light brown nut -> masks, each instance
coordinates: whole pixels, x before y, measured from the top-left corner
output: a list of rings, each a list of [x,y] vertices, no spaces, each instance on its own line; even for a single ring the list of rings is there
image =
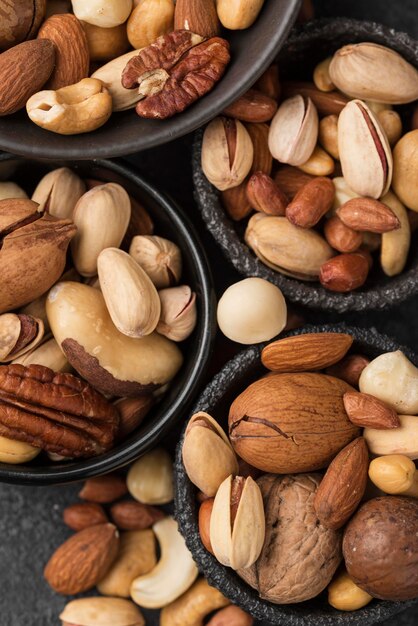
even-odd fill
[[[174,19],[174,28],[177,30],[186,29],[203,37],[208,38],[219,35],[220,29],[220,24],[216,8],[216,4],[215,0],[177,0],[176,3]]]
[[[338,573],[328,587],[328,601],[331,606],[340,611],[355,611],[367,605],[373,600],[372,596],[357,586],[345,570]]]
[[[285,215],[286,209],[288,202],[286,195],[279,188],[272,178],[261,171],[257,171],[252,175],[248,181],[246,189],[247,198],[251,207],[257,211],[263,212],[269,215],[277,215],[281,216]]]
[[[203,502],[202,502],[199,508],[198,520],[199,532],[201,540],[205,548],[213,555],[213,550],[210,539],[210,521],[214,502],[214,498],[209,498]]]
[[[122,398],[116,401],[115,405],[118,411],[120,418],[118,434],[118,439],[123,440],[137,428],[142,422],[154,404],[154,396],[150,394],[141,396],[129,398]]]
[[[327,374],[341,379],[354,387],[358,387],[361,374],[365,367],[370,363],[370,359],[360,354],[350,354],[342,359],[342,360],[327,368],[326,372]]]
[[[299,166],[305,163],[311,156],[316,145],[318,134],[318,116],[316,108],[310,98],[304,99],[300,94],[282,102],[271,123],[269,135],[269,146],[272,156],[282,163]]]
[[[409,457],[399,454],[394,454],[378,457],[372,460],[369,467],[369,477],[374,484],[385,493],[396,495],[403,495],[418,498],[418,471],[414,463]]]
[[[370,268],[370,264],[369,260],[364,253],[358,251],[351,253],[341,254],[325,262],[320,268],[319,279],[322,285],[326,288],[332,291],[342,292],[342,293],[351,291],[360,287],[366,282]]]
[[[78,495],[81,499],[101,504],[106,503],[111,503],[125,495],[128,491],[125,478],[116,474],[106,474],[108,475],[87,479]]]
[[[320,147],[316,146],[310,158],[304,163],[298,166],[300,169],[306,173],[316,176],[327,176],[333,173],[335,168],[335,164],[333,160],[327,152]]]
[[[220,21],[225,28],[232,30],[248,29],[256,20],[264,4],[264,0],[217,0],[217,10]]]
[[[383,233],[392,231],[400,228],[400,221],[391,208],[390,208],[382,202],[371,198],[354,198],[344,203],[336,212],[338,216],[345,225],[357,231],[364,231],[378,233]]]
[[[73,530],[77,531],[77,532],[89,527],[108,522],[107,516],[102,506],[96,503],[85,502],[87,503],[76,503],[65,508],[63,512],[63,520],[66,525]]]
[[[277,171],[274,177],[276,183],[286,195],[290,201],[303,186],[311,180],[313,180],[314,177],[301,171],[299,168],[291,166],[284,166]]]
[[[69,168],[63,167],[48,172],[39,182],[32,195],[32,201],[39,203],[39,209],[57,217],[71,219],[77,202],[86,191],[86,185],[78,175]]]
[[[12,363],[17,363],[26,366],[26,367],[32,364],[36,364],[44,366],[56,372],[71,372],[72,369],[65,356],[55,340],[56,339],[50,339],[29,352],[14,359]]]
[[[353,342],[353,338],[347,333],[307,333],[296,336],[278,340],[266,346],[262,352],[261,359],[264,367],[275,372],[299,372],[322,369],[338,362],[345,356]]]
[[[406,208],[390,190],[386,195],[382,197],[381,201],[391,209],[399,221],[400,225],[398,229],[382,234],[381,241],[381,262],[382,268],[386,275],[393,276],[401,273],[405,266],[407,261],[411,240],[411,229]]]
[[[314,104],[320,116],[325,116],[334,114],[339,115],[342,110],[349,101],[349,98],[343,94],[337,91],[327,92],[323,92],[316,88],[313,83],[307,82],[290,81],[283,83],[283,97],[292,97],[298,94],[306,98],[310,98]]]
[[[140,458],[130,467],[127,477],[127,484],[129,492],[135,500],[144,504],[158,505],[167,504],[173,500],[173,465],[172,460],[167,451],[162,448],[155,448],[145,454]]]
[[[42,25],[38,34],[38,39],[45,39],[53,42],[55,49],[55,68],[46,86],[47,89],[56,90],[77,83],[88,76],[89,70],[89,49],[86,35],[80,21],[73,15],[68,13],[66,14],[54,15],[48,18]]]
[[[401,454],[405,455],[414,460],[418,458],[418,426],[416,416],[406,415],[399,415],[400,427],[393,429],[387,429],[365,428],[363,432],[370,451],[375,455]]]
[[[25,354],[38,346],[42,341],[44,334],[44,326],[42,320],[23,314],[8,313],[0,315],[0,363],[10,362]]]
[[[207,623],[207,626],[253,626],[254,621],[253,617],[237,606],[232,606],[232,605],[218,611]]]
[[[179,598],[167,606],[162,609],[160,616],[160,626],[173,626],[174,624],[180,626],[194,626],[203,622],[204,617],[213,611],[227,606],[230,602],[216,589],[210,586],[205,579],[199,578],[190,589]]]
[[[316,225],[319,221],[331,208],[333,204],[335,195],[335,188],[331,179],[323,177],[318,177],[308,183],[303,187],[297,193],[286,209],[286,216],[289,221],[296,226],[304,228],[311,228]]]
[[[2,436],[0,436],[0,462],[11,464],[20,464],[27,463],[34,459],[41,452],[41,448],[35,447],[29,444]]]
[[[182,258],[180,248],[173,242],[167,239],[156,236],[145,236],[137,235],[132,239],[129,250],[130,255],[147,274],[157,289],[168,288],[178,283],[181,277],[182,269]]]
[[[173,0],[141,0],[131,13],[126,26],[128,39],[132,47],[136,49],[141,49],[155,42],[157,38],[173,30],[175,6]]]
[[[318,138],[319,142],[326,151],[328,153],[334,158],[339,160],[338,137],[338,115],[329,115],[322,118],[319,123],[319,129]]]
[[[362,233],[356,231],[344,224],[339,217],[335,215],[325,222],[324,229],[324,234],[327,241],[331,247],[340,252],[345,253],[354,252],[362,245],[363,239]]]
[[[254,87],[269,97],[275,100],[276,102],[279,101],[281,90],[278,68],[277,64],[272,64],[260,77],[255,84]]]
[[[400,201],[411,210],[418,211],[418,182],[417,178],[414,174],[418,161],[418,130],[413,130],[402,137],[394,147],[393,156],[394,167],[393,178],[393,189]]]
[[[223,115],[237,119],[244,122],[261,123],[270,121],[273,117],[277,109],[277,102],[273,99],[267,96],[261,92],[253,88],[248,91],[236,101],[231,104],[223,111]]]
[[[393,147],[398,141],[402,135],[402,121],[400,116],[398,112],[391,110],[385,110],[378,112],[377,116],[382,127],[388,139],[390,146]]]
[[[349,519],[357,508],[364,494],[367,482],[369,458],[367,446],[363,437],[358,437],[339,452],[329,466],[317,490],[314,501],[315,512],[324,527],[336,530],[342,527]]]
[[[85,22],[81,22],[87,39],[90,61],[97,62],[109,61],[118,57],[126,53],[129,48],[129,43],[126,31],[126,24],[122,24],[111,28],[104,28]]]
[[[119,534],[114,524],[105,523],[86,528],[72,536],[55,551],[45,567],[44,576],[51,587],[58,593],[66,595],[72,595],[86,591],[95,586],[104,576],[117,556],[119,541]]]
[[[313,75],[313,81],[315,85],[320,91],[327,92],[333,91],[335,88],[330,76],[329,69],[332,59],[332,57],[328,57],[316,65]]]
[[[119,598],[109,597],[89,597],[73,600],[66,605],[60,616],[63,626],[145,626],[145,621],[139,609],[133,602]]]
[[[134,501],[127,500],[113,504],[110,510],[110,514],[113,521],[118,528],[124,530],[144,530],[151,527],[156,522],[165,516],[164,512],[157,508]]]
[[[73,12],[79,20],[85,21],[98,26],[106,28],[110,28],[123,23],[127,20],[132,8],[132,0],[90,0],[87,2],[84,0],[72,0],[72,4]]]
[[[110,94],[112,99],[112,111],[122,111],[134,108],[142,96],[138,91],[124,88],[121,83],[121,75],[129,60],[138,55],[138,50],[133,50],[113,59],[95,71],[90,77],[100,80]]]
[[[11,114],[23,108],[30,97],[41,89],[48,79],[53,71],[55,59],[55,51],[54,44],[47,40],[37,40],[24,42],[0,54],[0,83],[2,87],[0,94],[0,116]]]

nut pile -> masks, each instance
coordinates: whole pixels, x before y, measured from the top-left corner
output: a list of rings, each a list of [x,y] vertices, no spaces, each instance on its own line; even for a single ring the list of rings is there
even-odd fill
[[[219,36],[221,28],[232,30],[249,28],[257,18],[265,1],[228,0],[171,0],[17,0],[0,9],[0,116],[12,114],[26,107],[29,118],[40,127],[59,134],[69,135],[90,132],[105,124],[113,112],[135,108],[140,118],[165,119],[183,111],[211,90],[221,78],[230,60],[229,42]]]
[[[372,42],[344,46],[314,69],[313,83],[289,81],[280,85],[277,66],[272,66],[249,92],[224,111],[224,116],[214,119],[205,130],[202,147],[202,169],[207,178],[221,193],[222,204],[231,218],[238,221],[250,216],[245,231],[245,242],[265,265],[287,276],[306,281],[319,281],[328,290],[344,293],[363,287],[378,253],[383,273],[390,277],[401,273],[406,264],[418,206],[416,177],[418,136],[417,116],[410,107],[398,106],[413,103],[418,99],[418,71],[395,51]]]
[[[82,501],[68,506],[63,513],[63,520],[75,533],[56,550],[47,563],[44,572],[48,584],[58,593],[68,595],[83,593],[96,587],[101,596],[76,599],[68,602],[60,616],[63,625],[101,626],[105,623],[114,626],[144,626],[145,620],[138,606],[149,609],[161,609],[160,624],[166,626],[174,624],[194,625],[216,610],[208,623],[212,626],[221,626],[227,623],[236,626],[252,626],[253,619],[239,608],[231,606],[228,600],[202,578],[198,578],[198,571],[173,518],[162,509],[155,506],[169,504],[173,497],[172,460],[165,450],[158,448],[144,456],[131,466],[126,477],[114,474],[87,480],[79,494]],[[157,544],[160,552],[157,558]],[[129,491],[130,498],[125,498]]]
[[[264,599],[277,604],[297,603],[313,598],[328,588],[328,602],[338,610],[357,610],[374,599],[405,600],[418,597],[418,474],[414,462],[418,457],[418,370],[401,351],[382,354],[371,361],[363,355],[351,351],[353,336],[343,333],[307,333],[275,341],[262,350],[262,362],[269,372],[251,384],[233,402],[229,409],[228,436],[217,421],[207,413],[199,412],[189,420],[182,447],[183,463],[189,479],[199,490],[199,531],[203,545],[224,565],[233,569]]]
[[[94,456],[108,450],[135,430],[182,366],[183,356],[178,344],[191,334],[197,322],[196,297],[188,285],[181,285],[182,257],[180,249],[174,242],[153,234],[153,222],[145,209],[118,184],[82,179],[69,168],[61,168],[50,172],[40,181],[31,199],[13,182],[0,183],[0,364],[0,415],[0,462],[21,463],[29,461],[43,450],[54,460]]]

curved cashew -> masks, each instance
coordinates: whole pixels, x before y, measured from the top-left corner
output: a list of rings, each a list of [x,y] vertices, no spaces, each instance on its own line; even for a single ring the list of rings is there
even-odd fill
[[[57,133],[67,135],[78,134],[92,131],[103,125],[110,117],[112,110],[112,97],[99,79],[86,78],[75,84],[54,91],[41,91],[31,97],[28,101],[26,107],[29,118],[40,127]]]
[[[397,495],[404,495],[418,498],[418,472],[413,461],[409,457],[402,455],[396,454],[378,457],[371,461],[369,468],[369,476],[373,483],[380,489],[386,493]]]
[[[388,430],[382,430],[367,428],[364,429],[363,435],[371,453],[375,455],[388,455],[399,454],[404,455],[412,459],[418,459],[418,416],[403,415],[399,415],[401,425],[397,428]]]
[[[179,598],[161,611],[160,618],[160,626],[202,626],[204,617],[213,611],[227,606],[230,602],[218,590],[210,586],[205,579],[201,578],[195,582],[191,588]]]
[[[174,601],[192,585],[198,574],[198,570],[189,551],[186,546],[183,538],[178,529],[177,522],[171,517],[167,517],[156,523],[153,528],[160,545],[161,557],[155,568],[145,575],[137,578],[132,582],[130,593],[133,600],[139,605],[145,608],[161,608]]]

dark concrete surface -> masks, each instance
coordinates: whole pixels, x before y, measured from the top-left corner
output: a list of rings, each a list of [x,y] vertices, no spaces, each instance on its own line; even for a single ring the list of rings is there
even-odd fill
[[[75,501],[79,486],[75,485],[49,488],[35,488],[0,485],[0,626],[55,626],[60,624],[58,616],[65,603],[65,599],[53,593],[44,582],[42,575],[43,568],[51,553],[70,533],[61,522],[61,515],[64,507]],[[174,197],[193,218],[200,231],[210,257],[219,294],[229,284],[240,277],[231,269],[226,271],[225,264],[197,214],[192,195],[190,155],[191,137],[186,137],[164,147],[152,150],[129,159],[153,182]],[[377,20],[418,37],[418,0],[403,0],[396,2],[385,0],[317,0],[317,15],[343,15]],[[374,326],[414,349],[418,350],[418,298],[406,302],[401,308],[385,312],[356,314],[340,316],[333,314],[306,314],[309,321],[321,323],[343,321],[365,327]],[[217,351],[211,369],[211,375],[235,352],[235,347],[229,342],[219,339]],[[418,623],[417,611],[413,609],[385,622],[385,626],[411,626]],[[157,612],[150,612],[147,616],[147,626],[156,626],[159,622]],[[174,433],[169,444],[174,444],[178,433]]]

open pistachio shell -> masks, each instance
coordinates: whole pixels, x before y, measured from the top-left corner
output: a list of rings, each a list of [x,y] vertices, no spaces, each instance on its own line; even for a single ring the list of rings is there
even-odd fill
[[[318,133],[318,116],[316,108],[310,98],[304,98],[299,94],[282,102],[271,123],[268,142],[272,156],[281,162],[296,166],[304,164],[311,156],[317,143]]]

